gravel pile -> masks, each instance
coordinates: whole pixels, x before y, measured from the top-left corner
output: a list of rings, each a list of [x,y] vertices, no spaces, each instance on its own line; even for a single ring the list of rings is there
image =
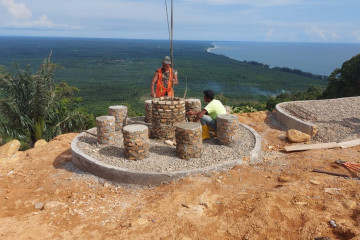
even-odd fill
[[[242,158],[249,155],[250,151],[254,148],[255,143],[255,139],[253,135],[249,130],[242,126],[241,125],[240,133],[242,141],[235,147],[230,147],[217,144],[215,139],[205,140],[202,147],[202,154],[201,158],[196,158],[188,160],[182,160],[176,156],[176,146],[170,146],[159,140],[154,139],[150,139],[150,157],[146,159],[137,161],[127,160],[124,156],[123,135],[119,132],[116,133],[116,145],[109,146],[102,146],[98,144],[95,136],[87,133],[79,139],[78,148],[88,155],[95,159],[111,165],[129,169],[147,172],[170,172],[202,168]],[[91,130],[96,134],[96,128]]]
[[[324,100],[320,100],[297,102],[292,102],[282,105],[282,107],[287,113],[304,121],[310,122],[318,127],[318,134],[313,138],[315,142],[339,142],[352,140],[360,137],[360,97],[347,97],[349,98],[344,98]]]

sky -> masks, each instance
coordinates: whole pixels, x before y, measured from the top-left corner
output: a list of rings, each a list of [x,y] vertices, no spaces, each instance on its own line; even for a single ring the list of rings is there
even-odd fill
[[[299,42],[360,43],[360,0],[174,0],[174,40],[242,41],[273,42]],[[45,0],[0,0],[0,36],[27,36],[72,37],[116,38],[139,39],[169,39],[166,9],[165,3],[167,3],[169,19],[171,15],[171,0]]]

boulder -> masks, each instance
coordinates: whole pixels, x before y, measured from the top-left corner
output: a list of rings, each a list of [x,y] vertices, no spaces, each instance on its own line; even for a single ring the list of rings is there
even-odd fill
[[[19,151],[20,145],[20,143],[17,139],[13,140],[0,147],[0,158],[10,157],[11,156],[15,154]]]
[[[41,147],[47,145],[47,141],[43,139],[38,140],[35,144],[34,147],[34,148]]]
[[[290,142],[297,143],[307,142],[310,141],[311,137],[311,136],[300,131],[293,129],[287,131],[287,137]]]

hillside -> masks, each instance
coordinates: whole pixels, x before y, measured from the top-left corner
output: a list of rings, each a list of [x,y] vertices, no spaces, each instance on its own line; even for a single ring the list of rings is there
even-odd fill
[[[34,70],[52,50],[51,62],[64,66],[55,74],[58,82],[64,80],[80,89],[79,96],[83,97],[83,106],[96,115],[102,115],[106,113],[108,106],[122,104],[131,105],[131,115],[137,115],[142,113],[143,101],[150,97],[150,84],[155,70],[161,66],[161,61],[164,56],[169,54],[169,42],[157,40],[94,39],[68,38],[0,38],[0,49],[3,53],[0,57],[0,65],[4,65],[14,72],[18,69],[10,63],[18,63],[22,68],[29,63]],[[229,104],[235,104],[244,101],[264,101],[270,95],[274,95],[284,91],[305,91],[309,86],[316,85],[325,87],[327,83],[323,78],[299,71],[283,68],[270,68],[266,65],[259,63],[233,60],[224,56],[216,55],[205,51],[211,46],[211,42],[201,41],[174,41],[174,64],[179,73],[179,85],[175,87],[175,95],[182,97],[187,87],[187,97],[193,97],[202,98],[202,91],[206,89],[212,89],[217,93],[223,93],[229,100]]]
[[[76,133],[60,135],[43,147],[22,152],[12,158],[0,160],[0,207],[0,239],[47,239],[217,239],[313,239],[317,237],[328,237],[332,239],[360,239],[360,209],[359,180],[349,179],[311,172],[315,168],[349,175],[347,170],[332,163],[338,159],[359,163],[360,155],[360,146],[346,149],[331,149],[289,153],[283,153],[283,147],[290,144],[286,139],[284,129],[280,128],[272,112],[258,112],[239,115],[240,121],[253,127],[263,138],[264,163],[256,166],[239,166],[224,172],[193,176],[153,188],[141,188],[116,185],[80,171],[74,167],[70,161],[70,144]],[[332,228],[329,223],[333,219],[338,227]]]

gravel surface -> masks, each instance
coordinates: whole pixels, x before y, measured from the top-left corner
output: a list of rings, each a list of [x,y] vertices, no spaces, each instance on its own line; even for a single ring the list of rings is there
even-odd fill
[[[170,146],[162,141],[154,139],[150,139],[150,157],[146,159],[137,161],[127,160],[124,156],[123,136],[120,131],[116,133],[116,145],[108,146],[102,146],[98,144],[95,136],[87,133],[79,139],[78,148],[88,155],[98,160],[111,165],[134,170],[150,172],[169,172],[202,168],[242,158],[249,155],[255,144],[255,139],[253,135],[249,130],[242,126],[241,125],[240,133],[242,141],[235,147],[230,147],[217,144],[215,138],[203,141],[202,152],[201,158],[195,158],[188,160],[182,160],[176,156],[176,146]],[[96,134],[96,128],[95,128],[88,131]]]
[[[349,98],[344,98],[324,100],[303,101],[297,102],[292,102],[282,105],[282,108],[289,114],[307,122],[310,122],[318,127],[318,134],[312,139],[316,142],[339,142],[352,140],[360,137],[360,97],[347,97]]]

